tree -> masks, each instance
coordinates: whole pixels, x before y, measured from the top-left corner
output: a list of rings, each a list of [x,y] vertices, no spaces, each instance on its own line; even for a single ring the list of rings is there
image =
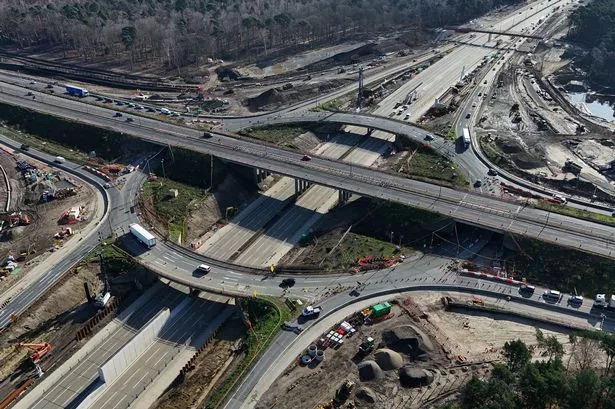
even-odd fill
[[[519,377],[518,388],[521,394],[521,398],[523,402],[523,407],[527,409],[543,409],[546,407],[554,407],[560,403],[566,401],[569,387],[567,378],[561,360],[555,359],[554,360],[545,362],[536,362],[526,365]]]
[[[570,382],[570,388],[567,400],[568,407],[576,409],[594,409],[598,407],[598,402],[602,387],[601,380],[594,370],[590,369],[584,369],[576,374],[576,375]]]
[[[121,40],[127,50],[131,49],[135,41],[137,36],[137,32],[135,27],[133,26],[126,26],[122,28],[121,33]]]
[[[506,342],[503,348],[504,352],[504,356],[506,357],[508,367],[512,372],[516,372],[523,368],[531,359],[531,354],[529,350],[524,342],[518,339],[514,341]]]

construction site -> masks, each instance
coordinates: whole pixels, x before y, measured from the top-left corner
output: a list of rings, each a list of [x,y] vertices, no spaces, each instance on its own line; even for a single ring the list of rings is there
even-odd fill
[[[0,216],[0,251],[2,258],[2,267],[0,271],[0,292],[8,289],[27,275],[29,270],[43,262],[51,254],[64,246],[66,242],[86,229],[92,216],[100,210],[93,190],[85,183],[51,168],[44,164],[23,156],[17,152],[3,150],[0,154],[0,164],[10,184],[10,204]]]
[[[462,303],[483,303],[482,299],[439,293],[412,293],[372,305],[348,317],[314,340],[263,396],[257,405],[258,409],[285,407],[285,403],[292,401],[294,407],[302,409],[364,408],[370,407],[387,409],[436,407],[454,397],[472,376],[483,377],[488,375],[494,363],[503,362],[501,348],[506,341],[519,338],[530,345],[536,345],[536,327],[542,328],[545,334],[554,335],[563,343],[568,343],[568,334],[534,323],[499,320],[492,316],[477,314],[469,315],[448,311],[442,298],[448,296]]]

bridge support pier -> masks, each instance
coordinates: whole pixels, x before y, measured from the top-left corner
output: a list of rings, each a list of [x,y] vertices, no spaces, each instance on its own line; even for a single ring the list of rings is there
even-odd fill
[[[347,202],[352,195],[352,193],[343,190],[339,190],[338,193],[339,196],[338,201],[338,206],[340,207],[347,203]]]
[[[300,195],[308,189],[311,185],[311,183],[307,181],[299,179],[295,179],[295,195],[298,196]]]
[[[267,176],[271,175],[271,172],[266,170],[255,168],[254,171],[254,179],[256,184],[257,184],[263,181]]]

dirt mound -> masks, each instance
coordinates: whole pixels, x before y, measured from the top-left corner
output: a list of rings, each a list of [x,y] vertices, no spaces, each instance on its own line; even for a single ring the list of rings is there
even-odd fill
[[[519,153],[524,152],[524,148],[515,141],[511,140],[498,139],[497,144],[504,153],[512,154],[513,153]]]
[[[383,348],[376,351],[374,355],[376,361],[380,368],[385,371],[390,370],[401,368],[403,364],[403,359],[399,353],[387,348]]]
[[[355,398],[366,403],[368,403],[372,404],[376,402],[377,396],[376,394],[371,388],[367,387],[361,387],[356,390],[355,394]]]
[[[375,361],[369,360],[361,362],[358,366],[358,370],[361,381],[369,381],[377,379],[381,379],[384,375],[382,370]]]
[[[434,378],[432,373],[428,371],[423,369],[415,368],[408,366],[403,366],[399,371],[399,376],[401,385],[405,387],[417,387],[426,386],[432,383]]]
[[[526,152],[522,152],[517,154],[511,155],[511,158],[519,168],[524,169],[533,169],[543,167],[543,163]]]
[[[233,81],[238,79],[242,77],[241,73],[237,70],[234,68],[226,66],[221,66],[216,69],[216,73],[219,79],[219,80],[223,81],[226,79],[233,80]]]
[[[383,334],[386,343],[389,348],[393,350],[407,355],[413,358],[419,357],[425,354],[425,347],[419,335],[409,326],[401,326]]]
[[[252,109],[260,109],[266,106],[283,103],[287,101],[286,100],[284,93],[275,88],[272,88],[262,93],[255,97],[247,99],[248,106]]]

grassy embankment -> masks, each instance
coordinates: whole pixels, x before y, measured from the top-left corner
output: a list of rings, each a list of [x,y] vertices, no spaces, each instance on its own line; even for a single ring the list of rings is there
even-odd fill
[[[340,240],[347,227],[337,227],[332,230],[322,229],[302,238],[301,246],[310,246],[300,258],[303,264],[320,267],[323,271],[334,271],[345,270],[354,265],[357,259],[364,256],[385,257],[397,256],[401,254],[409,256],[424,245],[429,243],[434,226],[440,227],[446,223],[447,217],[441,215],[391,202],[362,200],[344,206],[344,211],[361,215],[353,221],[351,230],[340,243]],[[337,216],[333,213],[329,220],[325,219],[319,226],[333,225]]]
[[[577,208],[566,205],[562,205],[543,201],[537,201],[534,205],[534,207],[545,210],[586,220],[608,225],[615,226],[615,218],[610,215],[606,215]]]
[[[612,274],[615,270],[615,261],[568,248],[545,243],[534,239],[517,239],[520,250],[513,260],[509,260],[509,270],[513,268],[520,278],[525,278],[530,282],[538,283],[565,292],[576,292],[592,298],[598,293],[615,294],[615,278]]]
[[[428,145],[404,137],[402,141],[399,137],[397,144],[403,144],[403,148],[408,151],[407,156],[399,161],[395,167],[401,167],[403,173],[413,178],[443,181],[450,183],[457,186],[469,186],[467,178],[453,160],[442,156],[434,150]]]
[[[207,191],[204,189],[185,184],[168,179],[156,178],[158,179],[146,181],[143,185],[141,195],[143,201],[151,203],[155,211],[155,215],[161,223],[166,224],[169,239],[175,241],[186,236],[186,229],[185,222],[190,215],[191,211],[199,207],[208,195]],[[177,190],[178,194],[176,198],[169,192],[173,189]]]
[[[205,409],[216,409],[241,382],[261,355],[268,347],[280,329],[283,322],[292,318],[293,314],[282,299],[270,297],[260,297],[247,299],[238,299],[239,304],[252,325],[252,329],[246,329],[245,352],[241,361],[215,390],[208,399]]]

